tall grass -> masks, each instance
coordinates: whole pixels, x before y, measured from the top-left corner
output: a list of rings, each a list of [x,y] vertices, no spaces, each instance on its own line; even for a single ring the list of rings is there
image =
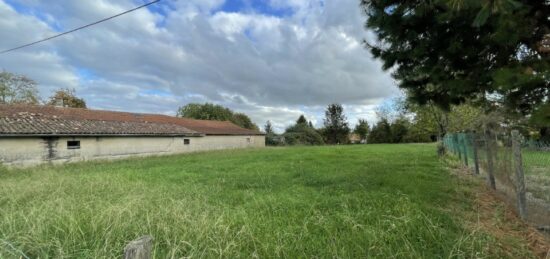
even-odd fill
[[[93,162],[2,171],[0,175],[0,257],[19,257],[23,254],[31,258],[106,258],[119,257],[126,242],[145,234],[154,235],[154,254],[155,258],[178,257],[226,257],[230,258],[269,257],[341,257],[346,258],[369,257],[387,258],[500,257],[510,253],[491,247],[493,241],[490,235],[466,230],[458,218],[450,213],[449,207],[459,203],[468,210],[469,201],[457,201],[455,195],[457,186],[453,185],[448,173],[436,158],[435,147],[431,145],[360,145],[354,146],[306,147],[212,152],[109,162]],[[517,248],[517,254],[529,256],[528,252]]]

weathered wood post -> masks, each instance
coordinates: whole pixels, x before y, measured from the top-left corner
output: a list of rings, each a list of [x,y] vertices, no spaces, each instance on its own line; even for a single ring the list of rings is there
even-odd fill
[[[153,237],[146,235],[128,243],[124,249],[124,259],[151,259],[152,257],[151,253],[152,249]]]
[[[521,149],[521,138],[518,130],[512,130],[512,144],[514,157],[514,161],[516,177],[516,188],[518,208],[519,214],[521,218],[525,220],[527,215],[526,206],[526,192],[523,167]]]
[[[494,159],[493,155],[494,151],[493,149],[495,145],[493,144],[494,140],[492,132],[489,128],[486,128],[485,131],[486,154],[487,156],[487,178],[488,184],[492,189],[496,190],[496,186],[494,174]]]
[[[478,148],[478,144],[476,138],[476,131],[474,131],[471,135],[470,133],[471,139],[470,137],[471,141],[473,150],[473,155],[475,174],[478,175],[480,174],[479,169],[479,165]]]

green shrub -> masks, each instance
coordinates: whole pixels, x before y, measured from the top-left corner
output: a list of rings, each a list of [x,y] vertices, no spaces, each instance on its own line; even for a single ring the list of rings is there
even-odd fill
[[[277,146],[284,145],[284,142],[282,141],[282,137],[274,133],[267,133],[265,137],[265,144],[268,146]]]
[[[304,127],[297,131],[293,131],[283,134],[285,144],[290,145],[323,145],[324,141],[321,135],[314,129],[308,127]]]

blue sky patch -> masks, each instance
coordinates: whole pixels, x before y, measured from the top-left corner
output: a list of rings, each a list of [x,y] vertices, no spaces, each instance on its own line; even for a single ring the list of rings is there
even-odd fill
[[[77,73],[80,80],[86,81],[98,79],[98,77],[92,70],[85,68],[77,68]]]
[[[252,12],[270,16],[282,17],[286,17],[290,16],[295,12],[290,8],[276,8],[270,5],[268,1],[262,0],[227,0],[220,9],[220,11],[228,12],[241,13],[248,13]]]

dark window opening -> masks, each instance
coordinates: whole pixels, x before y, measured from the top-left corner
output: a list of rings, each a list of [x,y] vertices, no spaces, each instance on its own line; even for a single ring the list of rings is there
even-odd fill
[[[67,148],[70,149],[80,149],[80,141],[67,141]]]
[[[184,145],[189,145],[190,143],[190,139],[184,139]]]
[[[250,138],[246,138],[248,144],[249,142],[250,144],[251,140]]]

